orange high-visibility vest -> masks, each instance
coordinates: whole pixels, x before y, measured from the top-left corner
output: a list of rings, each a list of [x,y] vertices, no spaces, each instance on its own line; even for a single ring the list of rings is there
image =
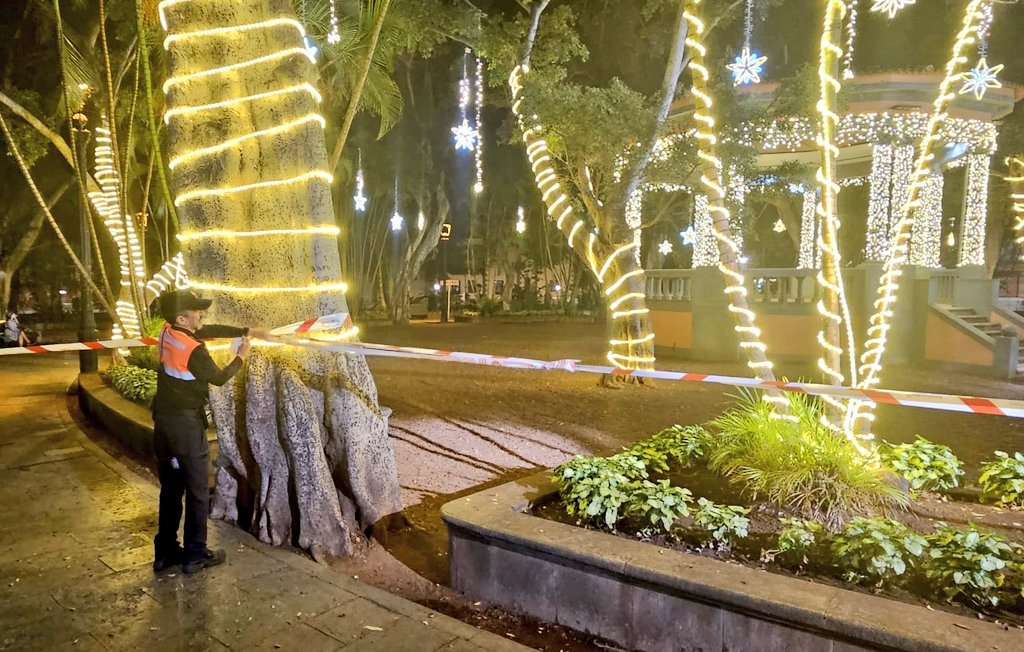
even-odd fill
[[[160,361],[164,371],[168,376],[188,381],[195,380],[195,376],[188,370],[188,363],[192,352],[202,344],[185,333],[173,329],[170,324],[165,324],[159,338],[160,346]]]

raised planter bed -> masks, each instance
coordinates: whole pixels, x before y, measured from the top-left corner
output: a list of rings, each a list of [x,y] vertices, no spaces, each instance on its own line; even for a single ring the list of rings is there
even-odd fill
[[[999,625],[668,549],[539,518],[529,513],[531,506],[553,499],[557,493],[547,471],[448,503],[441,510],[448,529],[452,587],[471,597],[606,638],[628,649],[651,651],[815,651],[897,650],[910,652],[1024,651],[1024,631],[1002,629]]]

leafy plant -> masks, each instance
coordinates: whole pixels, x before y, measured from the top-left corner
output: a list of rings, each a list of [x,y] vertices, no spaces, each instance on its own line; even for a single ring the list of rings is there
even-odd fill
[[[930,549],[924,565],[925,574],[946,596],[949,601],[957,600],[982,607],[997,605],[1011,593],[1007,590],[1007,577],[1015,571],[1019,574],[1019,567],[1022,561],[1020,546],[994,534],[977,529],[972,523],[968,531],[943,524],[941,528],[927,537]],[[1016,587],[1017,599],[1024,594],[1024,588]]]
[[[148,346],[146,347],[136,347],[131,349],[126,357],[126,361],[131,365],[145,369],[156,371],[159,369],[159,352],[157,346]],[[142,329],[143,336],[157,338],[163,328],[164,320],[158,317],[153,317],[146,322]]]
[[[123,396],[129,399],[149,404],[155,395],[157,383],[157,372],[126,364],[111,365],[101,376]]]
[[[833,540],[830,550],[836,562],[845,572],[845,577],[850,581],[862,581],[866,579],[877,582],[888,582],[905,573],[924,552],[929,544],[925,539],[902,524],[887,518],[858,518],[852,519]]]
[[[749,519],[745,517],[751,510],[738,506],[731,506],[719,505],[704,498],[698,498],[698,508],[694,514],[694,523],[707,533],[706,543],[713,543],[721,548],[728,548],[736,539],[748,536]]]
[[[1014,453],[1013,457],[1002,451],[995,451],[997,459],[982,465],[979,483],[982,489],[982,497],[986,499],[993,499],[1000,503],[1008,505],[1024,505],[1024,456],[1019,452]]]
[[[699,425],[680,426],[675,425],[658,433],[651,438],[657,445],[679,464],[686,465],[698,461],[706,460],[714,446],[714,436],[703,427]]]
[[[671,534],[672,526],[678,519],[689,516],[693,497],[688,489],[671,486],[669,480],[662,480],[655,483],[645,479],[638,485],[634,487],[629,497],[626,509],[627,514],[638,517],[660,531]],[[645,534],[651,534],[651,528],[645,528]]]
[[[766,561],[772,561],[777,557],[794,557],[803,558],[810,548],[824,539],[824,528],[817,522],[796,518],[780,518],[780,522],[785,527],[778,533],[777,549],[764,551],[763,556]]]
[[[851,515],[872,514],[907,502],[909,497],[892,483],[886,471],[872,466],[845,437],[837,435],[822,424],[820,403],[806,395],[791,393],[785,394],[791,419],[778,419],[770,404],[749,391],[740,395],[739,405],[710,423],[719,432],[709,466],[739,484],[755,497],[764,496],[775,503],[794,509],[802,516],[822,523],[831,529],[839,528]]]
[[[886,442],[879,446],[878,452],[882,462],[908,480],[913,491],[926,491],[947,490],[959,486],[959,478],[964,475],[960,461],[949,447],[935,444],[918,435],[914,443],[893,444]]]
[[[598,517],[602,518],[605,526],[610,529],[614,528],[620,517],[620,510],[629,499],[629,495],[641,481],[648,479],[645,463],[634,455],[625,452],[609,457],[587,457],[579,456],[557,467],[554,472],[553,481],[558,485],[561,501],[568,515],[579,515],[578,523],[588,522]]]
[[[669,465],[668,463],[669,455],[662,444],[653,438],[649,438],[637,442],[627,449],[626,452],[642,460],[648,469],[654,472],[663,473],[669,471]]]

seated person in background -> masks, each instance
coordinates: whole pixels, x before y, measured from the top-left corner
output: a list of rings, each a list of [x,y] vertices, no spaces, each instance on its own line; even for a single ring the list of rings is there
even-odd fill
[[[29,345],[29,341],[26,335],[20,326],[16,312],[11,312],[6,321],[4,331],[4,337],[5,341],[8,345],[21,347]]]

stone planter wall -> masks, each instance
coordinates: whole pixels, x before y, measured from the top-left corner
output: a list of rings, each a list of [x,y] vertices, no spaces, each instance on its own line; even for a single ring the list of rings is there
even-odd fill
[[[441,509],[448,529],[452,587],[476,599],[497,604],[515,611],[604,637],[627,649],[648,651],[723,652],[850,652],[862,650],[896,650],[910,652],[962,652],[987,650],[1024,651],[1024,632],[891,600],[693,555],[539,518],[526,513],[532,504],[551,498],[556,491],[545,472],[450,502]]]

